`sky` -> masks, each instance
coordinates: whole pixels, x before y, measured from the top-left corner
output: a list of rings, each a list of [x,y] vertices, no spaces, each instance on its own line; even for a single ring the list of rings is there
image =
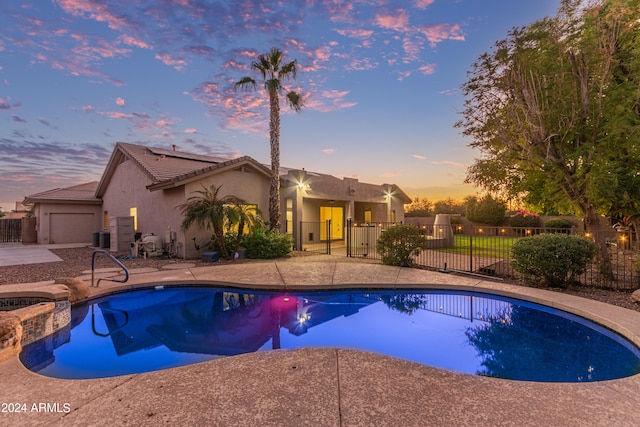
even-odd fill
[[[457,200],[479,191],[464,182],[467,167],[480,155],[453,125],[462,115],[464,97],[460,90],[475,59],[505,37],[510,29],[555,14],[561,0],[288,0],[284,1],[248,0],[16,0],[0,2],[0,207],[9,212],[29,194],[99,180],[116,142],[126,142],[231,158],[244,155],[269,164],[268,99],[261,86],[256,92],[235,92],[233,83],[246,75],[259,79],[249,66],[258,55],[276,47],[285,52],[285,61],[297,60],[298,79],[286,82],[286,88],[302,93],[306,107],[298,114],[281,105],[281,166],[355,178],[372,184],[395,183],[412,197],[420,196],[435,201],[451,197]]]

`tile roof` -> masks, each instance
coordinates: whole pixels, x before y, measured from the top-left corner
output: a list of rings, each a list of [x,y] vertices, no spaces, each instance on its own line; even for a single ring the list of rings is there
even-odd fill
[[[122,150],[127,155],[135,161],[150,177],[154,184],[168,180],[227,161],[229,159],[168,150],[120,142],[117,144]]]
[[[194,179],[204,174],[226,170],[230,168],[236,168],[243,165],[252,164],[254,168],[262,172],[266,176],[268,177],[270,173],[269,169],[265,166],[257,162],[249,156],[243,156],[241,157],[224,161],[195,170],[189,171],[157,183],[152,184],[146,187],[152,190],[171,187]]]
[[[31,195],[26,197],[24,203],[29,203],[51,201],[87,202],[101,203],[100,199],[95,197],[95,193],[98,186],[97,180],[92,182],[86,183],[64,188],[58,188]]]

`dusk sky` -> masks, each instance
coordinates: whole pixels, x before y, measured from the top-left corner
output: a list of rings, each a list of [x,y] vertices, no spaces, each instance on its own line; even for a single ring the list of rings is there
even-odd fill
[[[473,61],[513,28],[554,14],[561,0],[357,0],[219,1],[197,0],[13,0],[0,2],[0,207],[9,211],[28,194],[99,180],[116,142],[121,141],[190,152],[230,157],[247,155],[269,164],[268,101],[262,88],[256,93],[234,92],[233,82],[251,73],[250,62],[273,47],[282,48],[288,60],[298,61],[298,78],[286,87],[302,92],[307,106],[299,115],[282,106],[281,165],[348,177],[375,184],[396,183],[411,196],[425,196],[433,201],[475,193],[474,187],[463,184],[466,168],[478,154],[452,125],[461,118],[463,99],[460,88]]]

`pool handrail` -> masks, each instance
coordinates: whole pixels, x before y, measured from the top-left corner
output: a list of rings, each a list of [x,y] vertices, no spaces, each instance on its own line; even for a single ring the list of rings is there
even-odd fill
[[[91,304],[91,312],[92,332],[97,336],[104,337],[104,338],[108,337],[117,332],[121,330],[128,324],[129,318],[128,312],[124,310],[116,309],[112,309],[100,307],[101,310],[104,314],[106,311],[119,312],[123,314],[125,319],[124,323],[120,326],[116,325],[116,327],[112,332],[111,330],[107,333],[102,333],[98,332],[95,323],[95,304]]]
[[[93,251],[92,255],[91,272],[91,287],[94,287],[95,267],[95,258],[98,253],[102,253],[106,255],[118,265],[124,271],[125,275],[124,279],[122,280],[115,279],[101,278],[95,283],[95,287],[99,287],[100,280],[105,280],[120,283],[124,283],[128,281],[129,276],[129,272],[126,266],[123,264],[110,253],[102,249],[98,249]]]

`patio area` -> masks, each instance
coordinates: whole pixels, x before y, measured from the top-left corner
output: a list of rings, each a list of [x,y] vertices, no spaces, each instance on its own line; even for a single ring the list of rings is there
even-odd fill
[[[285,350],[246,354],[188,366],[149,373],[93,380],[58,380],[31,373],[14,357],[0,364],[0,403],[26,403],[27,412],[0,413],[0,423],[10,425],[97,425],[106,422],[113,425],[210,425],[259,426],[308,425],[324,426],[511,425],[566,425],[640,425],[640,375],[617,380],[592,383],[540,383],[513,381],[461,374],[364,352],[326,348],[315,349]],[[310,256],[283,260],[164,270],[132,274],[127,284],[101,282],[100,287],[91,289],[93,295],[154,284],[212,283],[254,288],[284,289],[393,287],[428,288],[484,291],[550,305],[594,320],[624,335],[640,346],[640,313],[569,295],[429,271],[364,263],[342,262],[328,256]],[[43,284],[9,285],[25,289]],[[33,404],[46,410],[33,410]]]

